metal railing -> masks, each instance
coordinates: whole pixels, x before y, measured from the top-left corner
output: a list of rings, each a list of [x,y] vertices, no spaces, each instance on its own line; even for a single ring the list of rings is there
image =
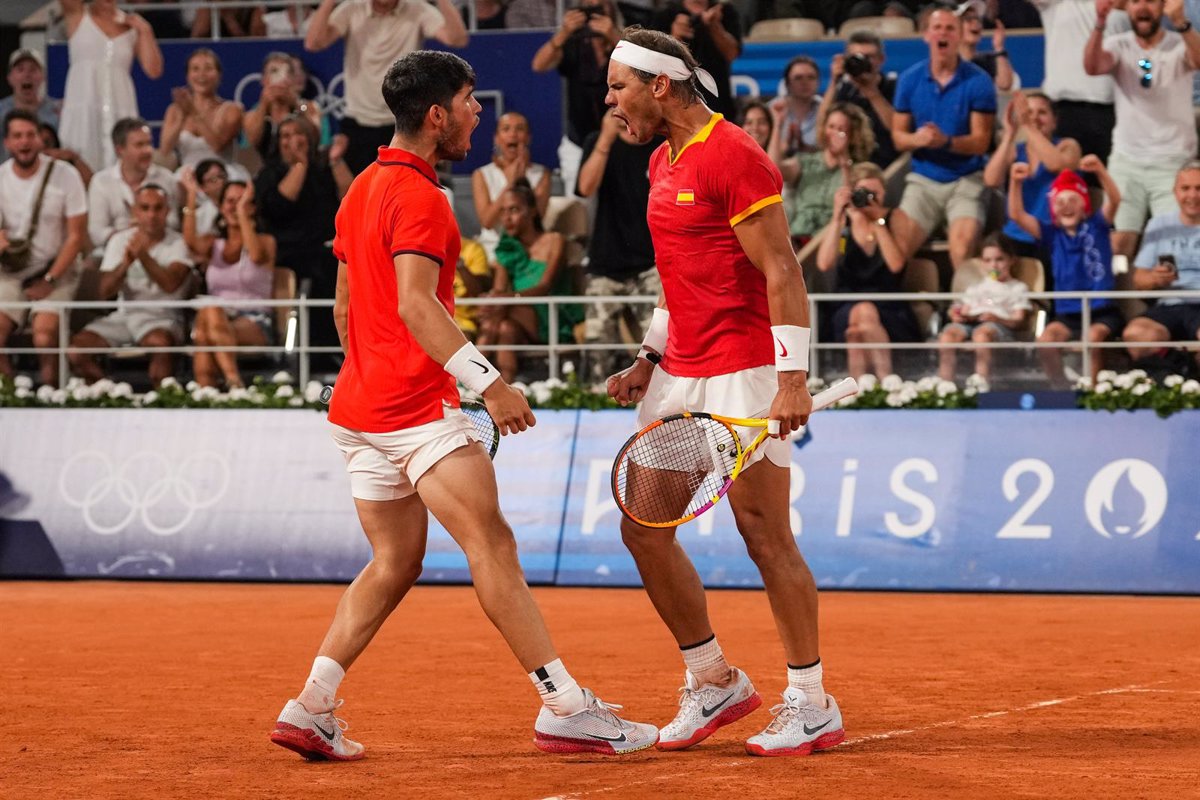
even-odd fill
[[[56,311],[68,317],[71,310],[100,310],[146,308],[196,309],[215,306],[230,308],[293,308],[286,329],[278,332],[281,344],[231,348],[238,355],[280,355],[296,359],[298,375],[302,386],[313,376],[309,357],[318,354],[341,354],[340,346],[313,346],[308,338],[310,316],[315,313],[332,313],[333,300],[302,297],[295,299],[231,300],[200,296],[189,300],[157,301],[28,301],[5,303],[7,307],[27,309],[32,312]],[[480,349],[490,352],[505,350],[543,355],[547,360],[548,376],[560,377],[565,353],[634,352],[637,344],[623,341],[587,342],[563,341],[558,333],[562,305],[603,303],[652,306],[658,300],[654,295],[633,296],[549,296],[545,297],[459,298],[456,304],[467,307],[547,305],[548,340],[545,344],[489,345]],[[1068,348],[1082,351],[1082,375],[1090,375],[1092,351],[1144,346],[1200,348],[1196,340],[1159,342],[1149,346],[1121,341],[1096,342],[1082,341],[1059,342],[1015,341],[978,343],[970,341],[943,344],[935,339],[913,343],[837,343],[820,341],[818,325],[814,324],[812,342],[814,356],[827,351],[872,350],[939,350],[946,347],[961,350],[989,349],[1032,350],[1043,348]],[[66,385],[70,353],[90,354],[167,353],[190,355],[198,353],[231,351],[230,347],[183,344],[167,347],[122,347],[80,348],[71,346],[68,325],[59,324],[57,347],[1,347],[0,352],[11,355],[53,353],[58,357],[60,385]],[[845,302],[894,301],[945,303],[962,299],[961,293],[934,293],[848,294],[813,294],[809,296],[810,319],[817,320],[820,306]],[[1029,299],[1041,301],[1069,299],[1175,299],[1200,304],[1200,291],[1160,291],[1058,292],[1029,293]],[[1085,332],[1090,326],[1093,312],[1086,301],[1081,308],[1081,327]],[[820,358],[813,357],[810,376],[818,377],[822,368]]]

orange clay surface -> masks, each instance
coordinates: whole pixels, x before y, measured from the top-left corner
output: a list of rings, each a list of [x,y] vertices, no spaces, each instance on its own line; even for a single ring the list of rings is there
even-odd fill
[[[784,657],[762,592],[710,592],[711,614],[727,655],[753,677],[765,700],[763,708],[685,753],[646,751],[623,758],[542,755],[530,744],[538,700],[532,686],[480,611],[470,587],[417,587],[342,684],[351,737],[366,744],[367,759],[354,763],[309,763],[267,741],[274,717],[299,689],[343,587],[339,586],[68,582],[0,582],[0,685],[4,690],[4,731],[0,738],[0,798],[330,798],[734,798],[1140,798],[1200,798],[1200,598],[825,593],[821,599],[827,684],[845,713],[847,743],[812,757],[760,759],[745,755],[742,741],[765,725],[784,683]],[[642,592],[628,589],[535,589],[568,669],[606,700],[624,704],[628,717],[663,724],[672,717],[683,672],[678,653]]]

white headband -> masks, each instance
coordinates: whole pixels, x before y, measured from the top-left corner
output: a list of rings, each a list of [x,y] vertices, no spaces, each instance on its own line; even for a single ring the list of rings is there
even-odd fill
[[[662,74],[673,80],[690,80],[693,76],[698,78],[702,86],[715,97],[719,95],[717,85],[710,73],[699,67],[693,72],[688,69],[682,59],[640,46],[627,40],[620,40],[610,56],[610,59],[636,69],[656,75]]]

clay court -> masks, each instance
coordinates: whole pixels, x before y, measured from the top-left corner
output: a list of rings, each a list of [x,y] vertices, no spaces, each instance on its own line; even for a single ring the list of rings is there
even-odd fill
[[[8,729],[0,741],[0,796],[7,798],[383,797],[587,798],[830,797],[1179,798],[1200,796],[1200,598],[832,593],[821,596],[827,684],[846,714],[847,743],[829,753],[805,758],[754,759],[744,754],[742,740],[764,726],[783,686],[783,656],[761,591],[709,592],[714,622],[732,661],[755,677],[765,707],[686,753],[648,751],[620,759],[545,756],[530,744],[538,697],[466,587],[418,586],[342,684],[351,736],[367,746],[367,759],[351,764],[308,763],[266,740],[281,705],[300,688],[342,586],[64,582],[0,583],[0,681],[6,688]],[[640,590],[535,589],[568,667],[606,700],[623,703],[630,718],[663,724],[672,717],[682,668],[672,643]]]

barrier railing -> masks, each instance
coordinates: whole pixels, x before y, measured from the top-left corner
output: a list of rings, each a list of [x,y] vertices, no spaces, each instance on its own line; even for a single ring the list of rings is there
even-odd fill
[[[120,308],[197,309],[216,305],[229,308],[294,308],[286,329],[280,332],[281,344],[228,347],[185,344],[166,347],[117,347],[89,348],[71,347],[68,326],[59,324],[58,343],[55,347],[0,347],[0,353],[11,355],[53,353],[58,357],[60,384],[66,385],[70,354],[168,353],[185,354],[232,351],[240,355],[281,355],[297,358],[298,377],[303,385],[312,375],[309,356],[319,354],[341,354],[340,346],[313,346],[307,338],[311,313],[332,313],[333,300],[302,297],[296,299],[228,300],[209,297],[199,297],[187,300],[157,301],[36,301],[6,302],[4,306],[36,312],[55,311],[67,316],[71,310],[110,310]],[[547,305],[549,341],[543,344],[489,345],[480,349],[491,352],[504,350],[545,355],[548,376],[561,377],[564,353],[636,351],[636,344],[624,341],[586,342],[564,341],[559,338],[559,322],[562,305],[614,304],[654,305],[658,298],[650,295],[626,296],[485,297],[456,299],[457,305],[467,307]],[[812,347],[815,356],[825,351],[847,351],[855,349],[922,350],[958,349],[1035,350],[1043,347],[1082,350],[1082,375],[1089,375],[1094,350],[1149,346],[1200,349],[1198,340],[1165,341],[1146,345],[1121,341],[1093,342],[1086,341],[1052,342],[1029,341],[940,343],[935,339],[913,343],[838,343],[821,341],[818,324],[813,325]],[[961,294],[941,292],[872,294],[826,293],[809,295],[810,320],[818,320],[819,306],[846,302],[889,301],[948,303],[963,298]],[[1028,293],[1030,300],[1045,301],[1069,299],[1151,300],[1170,299],[1200,304],[1200,290]],[[1086,332],[1092,321],[1090,303],[1082,303],[1081,328]],[[822,368],[819,357],[812,359],[811,377],[819,377]]]

